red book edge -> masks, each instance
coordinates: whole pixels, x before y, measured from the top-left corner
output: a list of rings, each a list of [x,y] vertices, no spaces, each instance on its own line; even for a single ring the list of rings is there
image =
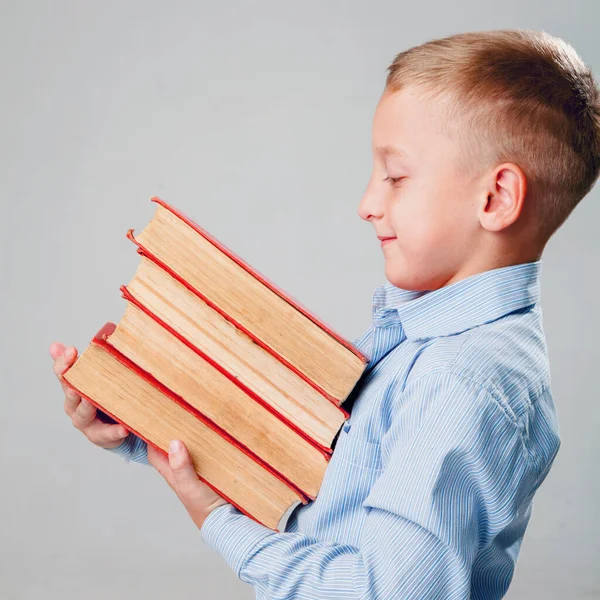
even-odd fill
[[[133,234],[133,228],[127,231],[127,237],[138,246],[137,252],[150,260],[165,271],[224,318],[252,339],[258,345],[268,352],[297,375],[338,408],[344,415],[345,420],[349,418],[349,412],[339,405],[347,398],[341,399],[335,398],[293,365],[262,340],[255,335],[235,319],[226,313],[218,306],[167,265],[137,240],[135,238]]]
[[[181,406],[251,458],[280,480],[297,494],[304,505],[315,498],[308,495],[246,447],[198,411],[189,405],[181,398],[107,343],[106,339],[117,327],[112,323],[106,323],[93,338],[92,343],[100,346],[122,363],[160,391]],[[78,394],[127,429],[168,457],[168,453],[163,450],[106,409],[94,400],[84,394],[64,378],[65,373],[72,367],[74,363],[65,368],[60,374],[66,384]],[[224,494],[217,488],[198,474],[199,478],[218,494],[233,505],[239,510],[260,524],[265,525],[246,510]]]
[[[328,462],[331,457],[332,449],[319,443],[278,411],[255,392],[250,389],[222,366],[174,329],[149,309],[138,299],[137,299],[124,284],[120,289],[124,298],[141,310],[208,363],[219,372],[224,375],[251,398],[275,416],[297,434],[314,447],[321,452]],[[109,336],[105,341],[113,347]]]
[[[269,288],[287,302],[324,330],[341,344],[362,360],[365,364],[369,361],[368,357],[352,344],[329,326],[321,319],[310,311],[284,290],[268,279],[230,249],[182,212],[176,209],[157,196],[153,196],[150,200],[159,204],[174,214],[233,260],[239,265]]]

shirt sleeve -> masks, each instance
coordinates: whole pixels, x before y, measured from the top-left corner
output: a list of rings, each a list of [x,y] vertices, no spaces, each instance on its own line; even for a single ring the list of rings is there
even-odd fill
[[[222,555],[241,580],[260,589],[264,597],[275,599],[378,599],[393,600],[464,599],[470,597],[474,562],[487,553],[487,564],[492,565],[483,584],[488,591],[505,590],[510,582],[520,541],[530,515],[527,506],[539,482],[538,472],[529,458],[520,427],[499,400],[476,383],[452,372],[426,374],[409,385],[394,400],[393,414],[403,416],[393,420],[381,441],[382,471],[362,505],[365,515],[357,546],[331,542],[297,532],[275,532],[253,521],[230,504],[212,510],[200,529],[203,540]]]
[[[124,458],[126,462],[131,461],[147,465],[149,465],[147,453],[147,443],[142,439],[132,433],[128,435],[119,446],[111,449],[105,449],[108,451],[116,454]]]

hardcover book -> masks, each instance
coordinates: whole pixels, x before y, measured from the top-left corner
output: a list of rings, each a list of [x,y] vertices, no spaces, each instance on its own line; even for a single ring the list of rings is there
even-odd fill
[[[127,307],[117,326],[107,323],[63,376],[71,388],[129,430],[166,454],[170,439],[182,439],[188,446],[198,477],[245,514],[273,530],[283,531],[293,508],[316,498],[338,433],[349,413],[341,406],[365,370],[368,357],[190,219],[160,199],[151,198],[158,204],[153,218],[136,238],[131,229],[127,235],[136,245],[141,260],[131,281],[120,288]]]

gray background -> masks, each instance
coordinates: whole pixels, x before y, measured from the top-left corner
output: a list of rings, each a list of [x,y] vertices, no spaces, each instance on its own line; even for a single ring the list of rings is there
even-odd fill
[[[173,493],[153,469],[129,463],[87,443],[62,412],[63,395],[52,373],[48,347],[55,339],[84,348],[105,320],[119,321],[125,306],[117,288],[131,279],[139,259],[124,235],[130,226],[139,231],[155,212],[148,198],[155,193],[184,211],[348,338],[357,337],[369,323],[372,289],[384,282],[383,259],[371,226],[358,219],[356,211],[370,172],[370,124],[389,62],[398,51],[431,38],[466,30],[514,27],[542,29],[571,41],[591,68],[600,73],[597,2],[504,1],[400,2],[83,2],[2,2],[0,19],[1,75],[0,181],[2,205],[2,384],[0,504],[0,597],[10,599],[253,598],[253,589],[237,580],[221,558],[206,546]],[[563,444],[551,473],[537,495],[509,599],[600,599],[599,443],[597,301],[599,194],[598,188],[587,197],[547,247],[542,268],[542,304]]]

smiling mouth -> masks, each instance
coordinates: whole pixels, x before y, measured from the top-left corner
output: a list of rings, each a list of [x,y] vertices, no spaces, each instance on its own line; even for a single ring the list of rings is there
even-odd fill
[[[395,237],[391,237],[387,238],[379,238],[381,241],[381,246],[383,246],[391,242],[397,238]]]

